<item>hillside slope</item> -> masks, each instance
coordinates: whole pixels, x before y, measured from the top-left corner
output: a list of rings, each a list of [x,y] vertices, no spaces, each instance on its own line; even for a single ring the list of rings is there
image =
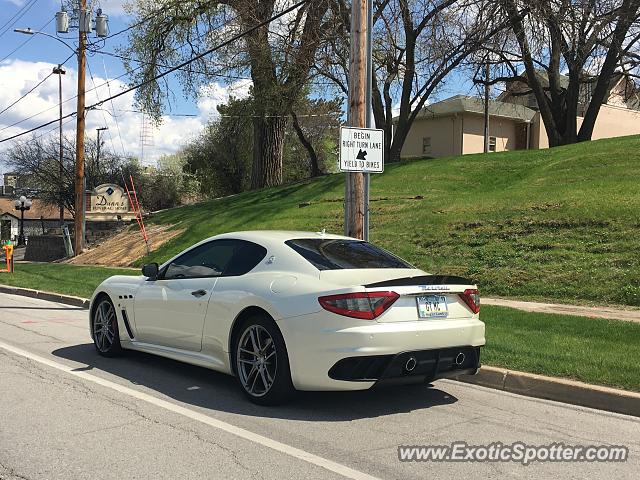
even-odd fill
[[[640,305],[640,169],[640,137],[625,137],[539,151],[524,151],[407,162],[387,166],[384,174],[371,176],[371,241],[389,249],[429,272],[458,274],[476,279],[485,294],[564,301],[599,302]],[[152,253],[151,259],[162,261],[195,242],[221,232],[254,229],[294,229],[342,233],[344,176],[338,174],[295,185],[257,191],[162,212],[152,217],[152,223],[173,225],[185,231]],[[312,202],[308,207],[298,207],[303,202]]]

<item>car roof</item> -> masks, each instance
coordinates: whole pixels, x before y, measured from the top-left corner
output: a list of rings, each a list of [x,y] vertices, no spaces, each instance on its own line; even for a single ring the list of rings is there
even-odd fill
[[[201,245],[213,240],[224,239],[229,239],[246,240],[261,245],[266,248],[281,252],[285,252],[293,254],[293,250],[287,248],[283,250],[284,244],[287,240],[316,238],[321,239],[336,239],[359,240],[354,238],[320,232],[296,231],[268,230],[257,230],[255,231],[246,231],[230,232],[217,235],[204,239],[192,245],[166,261],[160,266],[162,268],[185,253]]]
[[[216,239],[231,238],[252,241],[258,243],[272,242],[283,243],[288,240],[304,238],[333,239],[346,239],[357,240],[350,237],[320,232],[298,231],[270,230],[257,230],[255,231],[247,231],[231,232],[218,235],[209,238],[208,240]]]

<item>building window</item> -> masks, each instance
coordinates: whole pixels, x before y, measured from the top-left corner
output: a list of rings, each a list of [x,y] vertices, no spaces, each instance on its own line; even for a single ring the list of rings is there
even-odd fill
[[[423,154],[431,154],[431,137],[423,137]]]
[[[489,139],[489,152],[496,152],[496,149],[497,141],[495,136],[490,136]]]

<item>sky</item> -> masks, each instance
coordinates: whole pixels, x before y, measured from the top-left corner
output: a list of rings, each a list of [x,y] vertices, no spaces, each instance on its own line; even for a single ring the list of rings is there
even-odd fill
[[[61,8],[58,0],[37,0],[29,7],[33,0],[0,0],[0,77],[0,112],[25,94],[51,73],[53,68],[73,54],[71,49],[54,39],[41,35],[27,35],[14,32],[14,28],[29,28],[55,35],[55,13]],[[247,95],[250,85],[245,80],[229,85],[214,82],[203,88],[198,99],[184,99],[178,82],[170,78],[171,86],[177,93],[172,103],[172,110],[165,115],[160,126],[155,129],[147,119],[147,124],[152,130],[151,144],[144,147],[144,164],[153,164],[161,155],[173,153],[200,132],[209,119],[217,115],[216,107],[228,100],[230,93],[237,97]],[[103,133],[107,148],[119,154],[123,152],[140,157],[142,153],[140,135],[144,116],[137,111],[131,93],[103,105],[102,110],[92,110],[87,113],[86,136],[96,136],[96,128],[106,126],[109,130]],[[52,75],[30,94],[0,115],[0,140],[58,118],[58,75]],[[126,88],[127,76],[115,80],[126,72],[120,60],[106,55],[95,54],[87,57],[86,105],[100,101]],[[76,111],[77,61],[74,55],[63,65],[67,73],[62,77],[63,115]],[[100,6],[109,17],[109,31],[114,33],[127,27],[132,19],[124,12],[123,5],[127,2],[118,0],[102,0],[93,5]],[[126,33],[106,41],[103,50],[114,51],[126,40]],[[75,117],[64,120],[64,131],[69,135],[75,135]],[[60,37],[75,48],[76,30]],[[37,135],[59,128],[56,123],[36,132]],[[0,143],[0,160],[3,152],[15,142]],[[14,141],[21,142],[30,137],[26,135]],[[6,170],[0,162],[0,171]],[[32,118],[12,126],[28,117]]]
[[[0,111],[4,110],[48,76],[57,64],[68,59],[64,66],[66,70],[62,83],[64,115],[76,111],[77,61],[71,50],[61,42],[43,35],[27,35],[14,32],[14,28],[29,28],[56,35],[54,15],[60,8],[60,0],[0,0],[0,94]],[[136,111],[132,93],[104,104],[101,110],[92,110],[87,113],[86,136],[96,136],[96,128],[108,126],[103,138],[107,148],[118,154],[141,156],[144,164],[154,164],[161,155],[174,153],[196,136],[208,121],[217,115],[216,106],[227,102],[230,95],[241,97],[248,93],[250,83],[242,81],[230,84],[214,82],[202,88],[198,99],[185,99],[181,93],[181,88],[176,79],[169,76],[170,87],[176,92],[175,99],[159,127],[153,127],[147,122],[152,131],[150,142],[142,150],[140,138],[144,120],[142,114]],[[0,140],[58,118],[58,76],[53,74],[24,99],[0,114]],[[87,56],[86,105],[98,102],[126,88],[127,76],[120,59],[98,54]],[[110,33],[115,33],[127,27],[132,21],[123,8],[127,0],[102,0],[94,2],[95,8],[101,7],[108,16]],[[444,97],[457,93],[475,94],[473,88],[453,78],[438,96]],[[127,40],[127,34],[122,34],[106,41],[103,50],[113,52]],[[30,137],[26,135],[16,140],[0,143],[0,172],[7,169],[1,164],[3,152],[14,144]],[[67,135],[75,135],[75,117],[65,120],[63,129]],[[60,38],[75,48],[77,31],[71,31]],[[50,131],[54,133],[58,127],[56,123],[34,133],[39,135]],[[95,39],[95,33],[89,37]]]

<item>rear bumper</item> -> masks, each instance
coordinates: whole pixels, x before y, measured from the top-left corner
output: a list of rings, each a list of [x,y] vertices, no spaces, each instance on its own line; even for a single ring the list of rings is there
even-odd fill
[[[479,347],[485,344],[485,324],[476,318],[462,319],[436,319],[430,320],[386,323],[346,318],[329,312],[319,312],[313,314],[283,319],[277,322],[286,343],[294,387],[300,390],[365,390],[376,384],[418,382],[454,374],[475,373],[479,360],[478,354],[466,355],[466,362],[458,369],[448,369],[450,355],[459,353],[460,349]],[[339,374],[337,365],[343,360],[347,366],[356,359],[378,359],[377,373],[363,376]],[[404,364],[412,352],[416,358],[416,368],[413,375],[402,374],[397,365]]]
[[[438,349],[403,352],[393,355],[349,357],[338,361],[328,372],[329,377],[335,380],[366,382],[376,381],[375,386],[379,386],[399,384],[424,383],[437,379],[466,374],[475,374],[480,366],[480,347],[460,346]]]

